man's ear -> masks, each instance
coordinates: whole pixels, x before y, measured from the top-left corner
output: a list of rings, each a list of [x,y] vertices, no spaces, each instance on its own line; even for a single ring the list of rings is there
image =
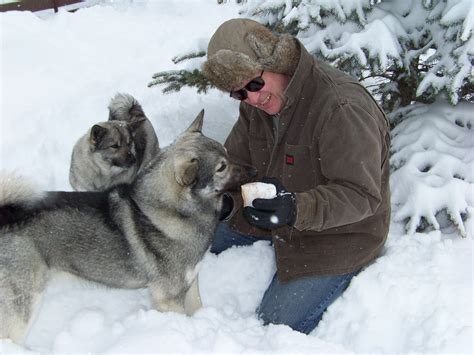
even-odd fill
[[[95,125],[91,128],[89,140],[96,147],[97,147],[103,139],[106,134],[108,130],[108,129],[103,127],[99,125]]]
[[[196,180],[199,164],[198,159],[194,157],[181,157],[175,160],[174,168],[175,178],[179,185],[184,186],[188,186],[192,184]]]
[[[192,133],[197,132],[202,132],[203,121],[204,113],[204,109],[202,109],[193,122],[186,130],[186,132]]]

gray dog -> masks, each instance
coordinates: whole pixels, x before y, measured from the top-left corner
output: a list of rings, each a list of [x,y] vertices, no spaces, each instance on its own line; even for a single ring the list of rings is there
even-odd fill
[[[224,191],[236,189],[256,176],[256,169],[232,162],[221,144],[202,135],[203,110],[188,129],[176,139],[172,145],[160,151],[156,158],[144,169],[130,185],[121,185],[104,192],[58,192],[34,193],[21,181],[9,179],[0,180],[0,308],[1,320],[0,337],[8,337],[19,343],[23,341],[33,317],[33,313],[47,282],[50,272],[57,270],[69,272],[85,279],[118,288],[149,288],[154,306],[157,310],[192,314],[200,305],[197,286],[197,274],[200,262],[209,246],[218,223]]]
[[[80,138],[74,146],[71,161],[69,180],[72,187],[77,191],[103,191],[111,187],[121,184],[129,184],[134,180],[138,172],[146,167],[156,155],[159,149],[158,139],[151,123],[147,118],[141,106],[135,98],[127,94],[117,94],[109,103],[109,121],[98,123],[92,126],[85,135]]]

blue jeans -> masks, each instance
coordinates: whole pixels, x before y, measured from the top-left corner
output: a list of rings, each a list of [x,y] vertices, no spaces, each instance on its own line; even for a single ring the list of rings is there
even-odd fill
[[[266,291],[260,304],[256,311],[259,317],[266,324],[285,324],[297,331],[308,334],[315,329],[325,311],[334,300],[344,292],[352,278],[357,272],[347,274],[331,276],[311,276],[299,278],[293,281],[282,283],[278,281],[276,274]],[[230,228],[227,223],[219,223],[210,251],[217,254],[233,246],[239,246],[250,245],[259,240],[272,240],[268,237],[257,237],[240,233]]]

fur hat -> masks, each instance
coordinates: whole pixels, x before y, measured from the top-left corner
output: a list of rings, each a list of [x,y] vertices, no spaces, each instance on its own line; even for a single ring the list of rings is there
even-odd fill
[[[300,52],[296,41],[291,35],[285,34],[278,37],[274,35],[263,25],[253,20],[238,18],[224,22],[213,35],[208,45],[207,60],[202,67],[204,75],[218,88],[225,91],[231,91],[237,89],[246,81],[250,79],[263,70],[289,75],[293,75],[299,59]]]

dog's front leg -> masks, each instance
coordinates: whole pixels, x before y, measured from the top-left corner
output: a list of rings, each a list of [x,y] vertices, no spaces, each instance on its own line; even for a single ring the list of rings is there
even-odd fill
[[[184,300],[184,292],[181,292],[177,295],[173,295],[169,293],[163,291],[162,288],[157,285],[152,285],[154,286],[150,286],[150,290],[152,298],[152,303],[154,308],[161,312],[168,312],[185,313]]]
[[[202,305],[199,288],[198,283],[198,276],[196,276],[186,293],[184,302],[184,306],[186,314],[189,316],[193,315],[196,311],[202,307]]]

